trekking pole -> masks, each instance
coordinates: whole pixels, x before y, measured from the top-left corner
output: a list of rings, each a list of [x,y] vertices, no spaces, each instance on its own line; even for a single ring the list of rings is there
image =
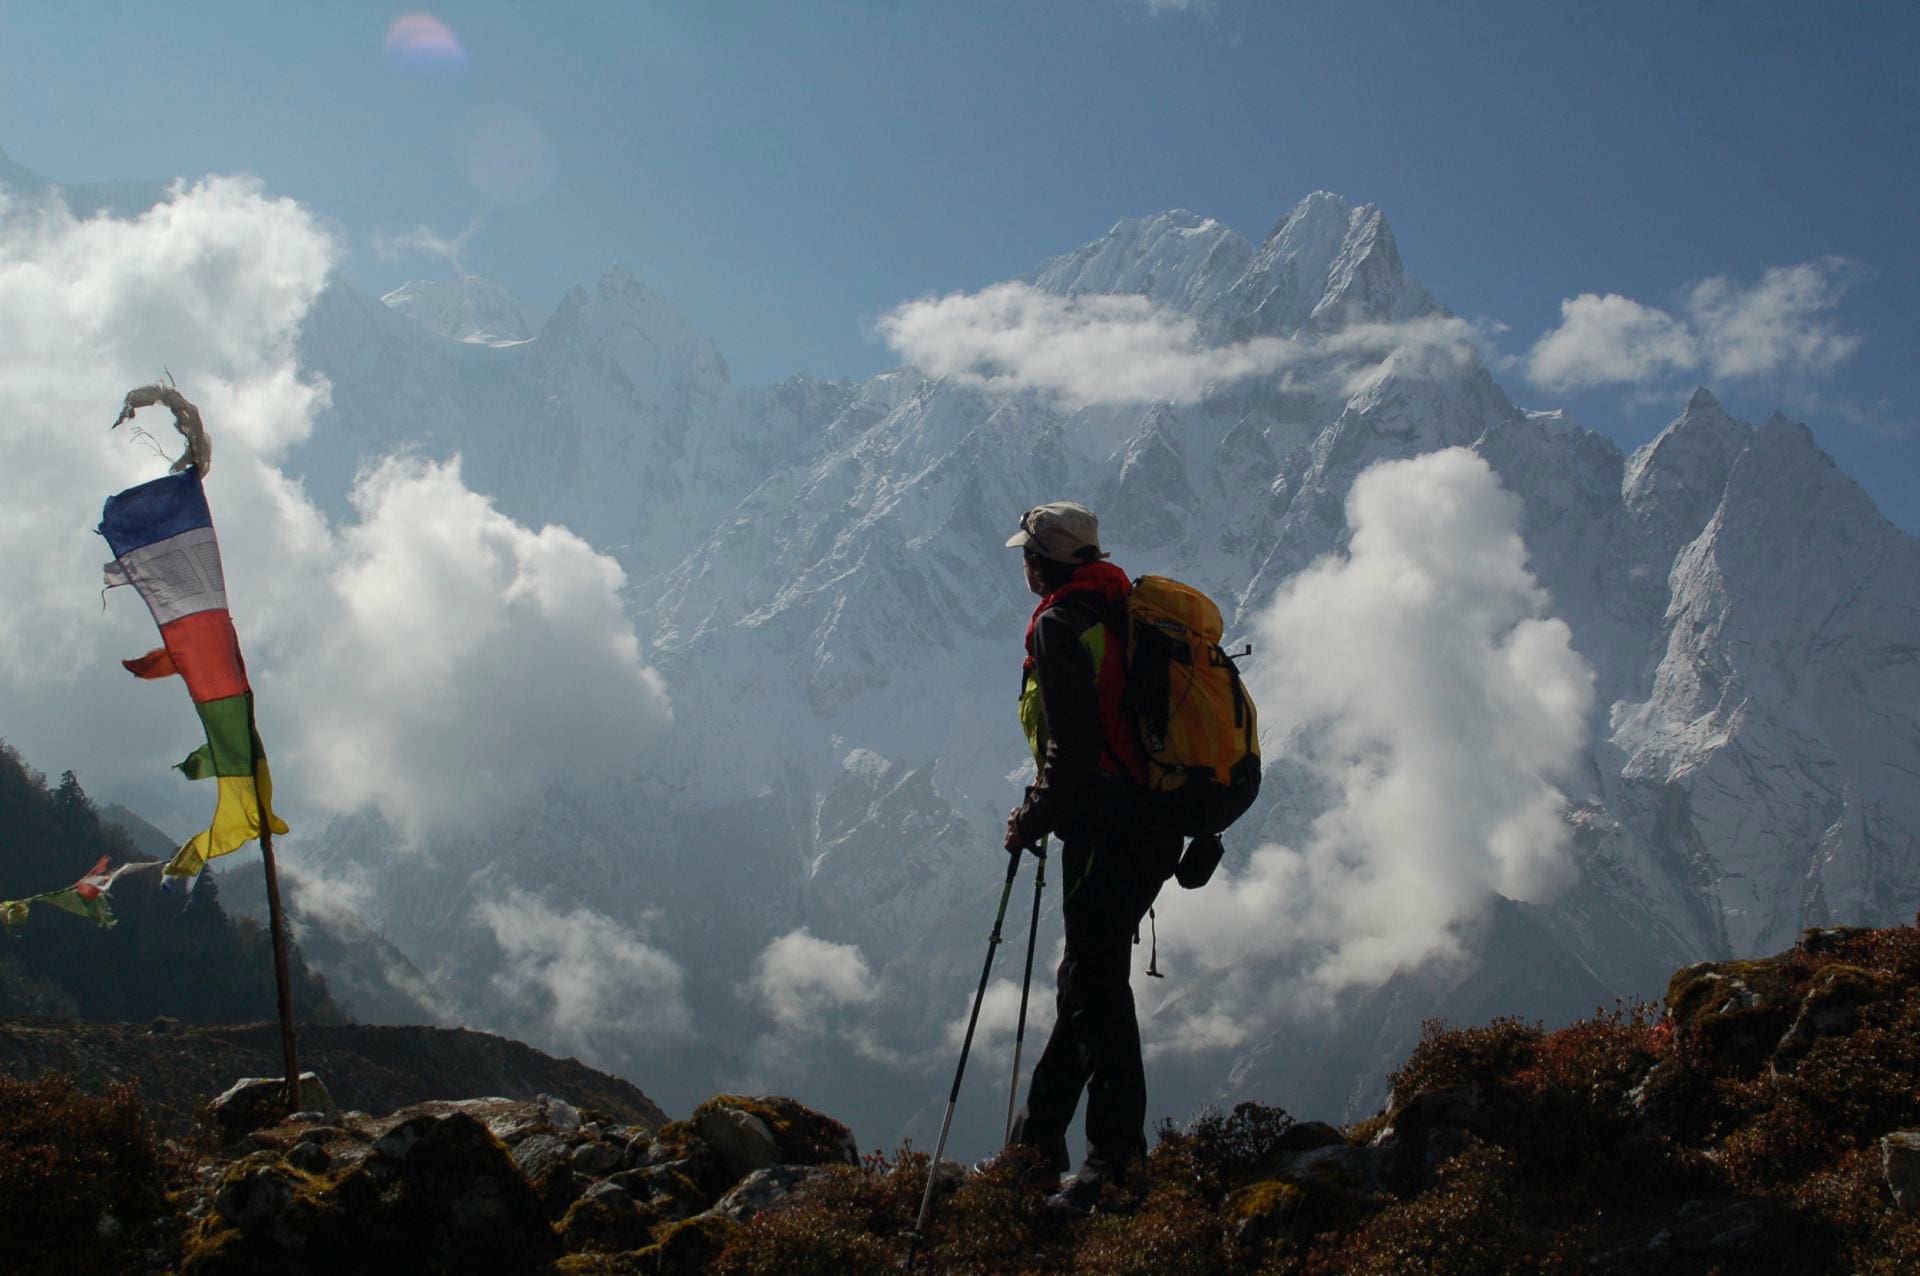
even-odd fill
[[[1015,1106],[1019,1086],[1021,1061],[1033,961],[1044,886],[1048,839],[1043,837],[1037,852],[1038,863],[1028,943],[1023,978],[1008,1106],[1006,1131],[1003,1144],[1012,1144]]]
[[[939,1164],[949,1132],[966,1063],[990,975],[995,950],[1001,942],[1001,928],[1022,855],[1019,849],[1009,852],[1007,873],[991,933],[986,957],[964,1038],[938,1141],[929,1167],[928,1180],[913,1231],[909,1233],[908,1270],[912,1269],[929,1207]]]

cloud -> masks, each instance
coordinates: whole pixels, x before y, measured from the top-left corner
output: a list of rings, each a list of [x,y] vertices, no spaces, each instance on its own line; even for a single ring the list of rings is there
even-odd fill
[[[799,1033],[819,1032],[839,1007],[871,1003],[877,992],[875,980],[858,946],[821,940],[802,927],[773,940],[756,960],[750,988],[762,1009],[786,1030]]]
[[[1136,295],[1091,294],[1062,296],[1013,281],[970,294],[959,293],[905,303],[880,318],[876,331],[897,353],[924,372],[999,392],[1034,392],[1077,406],[1157,401],[1192,402],[1221,384],[1296,371],[1329,381],[1329,388],[1343,388],[1399,350],[1412,373],[1472,359],[1472,328],[1463,321],[1443,316],[1394,325],[1358,325],[1323,339],[1262,337],[1222,346],[1205,346],[1196,320]]]
[[[1842,258],[1828,258],[1821,261],[1765,270],[1758,285],[1744,291],[1722,276],[1697,283],[1687,298],[1687,310],[1701,333],[1708,368],[1715,377],[1731,379],[1783,373],[1819,376],[1830,373],[1859,349],[1862,337],[1836,329],[1831,313],[1851,285],[1850,268]]]
[[[667,701],[622,609],[620,568],[563,528],[516,525],[462,484],[459,467],[394,458],[372,468],[354,492],[355,522],[332,526],[278,466],[279,457],[308,434],[329,387],[300,373],[294,347],[300,323],[328,278],[340,248],[307,211],[246,179],[216,178],[182,187],[140,217],[76,219],[57,201],[0,202],[0,441],[16,479],[0,507],[0,593],[18,603],[0,611],[0,732],[43,770],[76,769],[95,793],[140,780],[177,786],[190,804],[210,799],[166,770],[199,743],[200,728],[178,682],[136,683],[117,663],[156,645],[152,622],[130,590],[101,599],[100,568],[108,553],[93,528],[106,495],[164,472],[164,462],[112,421],[123,392],[171,370],[204,414],[216,449],[207,488],[220,533],[230,596],[282,802],[292,818],[374,804],[403,829],[487,814],[542,788],[643,766],[646,739],[669,728]],[[179,446],[163,410],[150,409],[137,421],[174,452]]]
[[[1561,788],[1587,738],[1594,675],[1572,648],[1568,626],[1545,614],[1547,598],[1528,570],[1517,505],[1481,458],[1460,448],[1369,468],[1356,482],[1347,502],[1352,547],[1312,566],[1288,583],[1258,620],[1260,664],[1249,673],[1268,754],[1288,753],[1308,767],[1336,798],[1300,846],[1268,845],[1203,891],[1162,896],[1160,944],[1190,953],[1209,971],[1210,991],[1161,1008],[1153,1035],[1167,1048],[1238,1044],[1271,1015],[1458,953],[1459,928],[1476,916],[1491,892],[1526,900],[1548,900],[1573,879]]]
[[[1586,294],[1561,302],[1561,324],[1542,337],[1527,355],[1526,374],[1534,384],[1550,390],[1571,391],[1609,383],[1640,382],[1698,366],[1699,346],[1684,324],[1667,313],[1616,294]]]
[[[1003,1044],[1010,1049],[1019,1027],[1020,985],[1011,979],[1001,978],[990,982],[982,1000],[980,1016],[975,1030],[974,1049],[991,1053]],[[1040,1047],[1050,1033],[1055,1017],[1055,1002],[1049,979],[1041,975],[1038,988],[1030,988],[1025,1033],[1028,1060],[1037,1059]],[[970,992],[967,1003],[947,1026],[946,1037],[949,1048],[957,1051],[963,1043],[972,1005]],[[1053,962],[1043,966],[1050,971],[1060,958],[1057,950]]]
[[[445,236],[425,225],[418,226],[411,231],[398,235],[374,235],[373,242],[375,252],[383,261],[396,261],[406,256],[416,254],[444,261],[458,276],[467,274],[465,263],[468,246],[487,219],[484,211],[455,236]]]
[[[512,889],[502,899],[479,902],[473,915],[491,934],[500,951],[503,966],[492,982],[509,1008],[538,1027],[553,1048],[578,1054],[586,1060],[620,1058],[637,1047],[644,1049],[684,1040],[692,1034],[692,1016],[684,997],[684,971],[670,956],[646,943],[643,935],[584,905],[562,911],[521,890]]]
[[[445,465],[393,457],[364,477],[352,495],[360,521],[337,534],[307,607],[326,623],[279,639],[298,648],[279,681],[302,715],[288,760],[341,809],[372,803],[409,834],[474,823],[557,784],[582,785],[632,766],[650,737],[662,734],[669,720],[664,687],[645,662],[619,597],[626,578],[616,563],[563,527],[529,530],[496,511],[489,499],[464,488],[457,459]]]
[[[1799,265],[1766,269],[1757,283],[1746,288],[1725,277],[1705,279],[1688,288],[1680,316],[1615,294],[1586,294],[1561,302],[1562,323],[1541,337],[1525,357],[1527,379],[1546,390],[1570,391],[1611,384],[1646,384],[1675,374],[1704,370],[1719,380],[1738,380],[1777,376],[1800,378],[1827,376],[1859,350],[1862,337],[1839,329],[1832,313],[1851,285],[1853,269],[1844,259],[1831,257]]]

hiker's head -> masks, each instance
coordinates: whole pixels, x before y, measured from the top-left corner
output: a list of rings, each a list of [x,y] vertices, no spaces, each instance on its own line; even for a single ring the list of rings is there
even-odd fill
[[[1007,546],[1022,548],[1028,587],[1037,593],[1046,593],[1064,583],[1077,567],[1106,557],[1098,545],[1098,520],[1092,511],[1074,502],[1058,501],[1034,507],[1021,516],[1018,531],[1006,542]]]
[[[1057,501],[1034,507],[1021,516],[1018,531],[1005,543],[1009,547],[1021,547],[1026,554],[1051,562],[1077,566],[1107,557],[1098,544],[1098,520],[1094,513],[1082,505],[1067,501]]]

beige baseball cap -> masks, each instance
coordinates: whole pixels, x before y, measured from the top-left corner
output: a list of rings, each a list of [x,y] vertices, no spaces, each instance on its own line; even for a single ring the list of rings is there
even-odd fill
[[[1057,501],[1034,507],[1020,517],[1020,530],[1007,540],[1007,547],[1023,547],[1040,557],[1061,563],[1074,564],[1089,562],[1107,557],[1098,545],[1098,519],[1091,510],[1075,502]]]

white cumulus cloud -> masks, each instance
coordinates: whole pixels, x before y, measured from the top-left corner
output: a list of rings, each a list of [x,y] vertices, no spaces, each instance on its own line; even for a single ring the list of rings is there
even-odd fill
[[[981,1001],[981,1010],[975,1029],[974,1048],[986,1054],[1009,1048],[1019,1032],[1021,985],[1010,978],[997,978],[990,983]],[[1025,1058],[1030,1061],[1038,1058],[1039,1051],[1051,1031],[1056,1014],[1055,993],[1050,973],[1059,960],[1058,950],[1052,962],[1037,965],[1034,985],[1029,987],[1025,1032]],[[967,1004],[946,1027],[947,1045],[955,1051],[962,1045],[972,1009],[970,995]]]
[[[756,959],[750,987],[760,1007],[783,1028],[796,1032],[820,1032],[839,1008],[871,1002],[878,991],[871,970],[857,945],[837,943],[818,938],[802,927],[773,940]]]
[[[685,972],[668,954],[648,944],[642,934],[585,905],[563,910],[516,888],[496,900],[484,900],[474,910],[500,950],[502,967],[492,981],[508,1007],[534,1026],[549,1048],[568,1051],[587,1059],[610,1059],[683,1040],[692,1034],[692,1016],[684,996]]]
[[[1698,366],[1699,346],[1685,325],[1671,315],[1617,294],[1585,294],[1561,302],[1561,323],[1536,343],[1527,357],[1526,374],[1537,386],[1562,391],[1581,389],[1603,384],[1644,381]]]
[[[1561,302],[1561,323],[1540,338],[1525,357],[1527,379],[1545,389],[1567,391],[1612,384],[1638,385],[1656,382],[1672,374],[1702,371],[1724,381],[1779,376],[1803,378],[1829,375],[1860,348],[1862,337],[1839,328],[1834,312],[1851,283],[1852,266],[1840,257],[1769,269],[1751,286],[1716,276],[1690,286],[1678,315],[1616,294],[1586,294]]]
[[[354,493],[356,520],[332,526],[277,465],[286,448],[308,436],[329,387],[301,373],[295,353],[299,325],[329,277],[340,247],[309,212],[243,178],[216,178],[175,188],[165,202],[136,218],[76,218],[56,201],[0,199],[0,442],[16,479],[0,507],[0,591],[15,604],[0,611],[0,733],[41,769],[75,768],[92,791],[130,784],[180,796],[180,810],[210,811],[210,797],[167,769],[199,743],[200,726],[178,682],[137,683],[117,663],[158,644],[150,617],[130,590],[100,595],[106,545],[93,531],[106,495],[161,474],[180,445],[163,408],[109,433],[122,394],[169,369],[202,411],[215,445],[207,489],[221,541],[229,594],[283,808],[290,816],[374,805],[404,830],[486,815],[547,785],[643,766],[647,742],[668,728],[668,702],[622,610],[620,567],[564,529],[518,526],[462,483],[459,467],[399,458],[372,467]]]
[[[1160,944],[1190,953],[1209,971],[1207,987],[1163,1008],[1153,1028],[1164,1049],[1237,1044],[1269,1014],[1456,954],[1459,926],[1476,916],[1491,891],[1528,901],[1549,899],[1572,880],[1561,787],[1586,739],[1594,679],[1527,567],[1517,504],[1481,459],[1462,448],[1369,468],[1355,483],[1347,504],[1352,547],[1311,567],[1287,584],[1258,621],[1261,663],[1250,675],[1266,748],[1303,757],[1336,798],[1300,846],[1267,845],[1202,891],[1162,895]]]
[[[636,751],[667,722],[666,696],[622,611],[619,593],[626,580],[617,564],[562,527],[530,530],[496,511],[488,499],[464,487],[457,462],[442,465],[392,458],[364,477],[352,496],[360,520],[335,537],[309,632],[287,641],[300,647],[280,683],[302,713],[289,761],[347,808],[371,802],[410,834],[470,822],[527,799],[554,782],[584,782],[631,765]]]
[[[1195,319],[1136,295],[1092,294],[1061,296],[1020,282],[1008,282],[975,293],[914,300],[893,309],[877,322],[878,333],[897,353],[925,373],[1001,392],[1032,391],[1077,407],[1151,401],[1192,402],[1214,388],[1247,378],[1303,372],[1352,393],[1352,381],[1398,351],[1404,375],[1437,366],[1435,359],[1454,366],[1474,358],[1471,325],[1449,317],[1433,317],[1404,324],[1355,326],[1325,339],[1262,337],[1225,345],[1207,345]]]
[[[1862,337],[1837,329],[1832,313],[1850,285],[1848,264],[1839,258],[1828,258],[1821,261],[1765,270],[1758,284],[1744,289],[1722,276],[1697,283],[1688,295],[1687,310],[1701,333],[1708,369],[1718,378],[1745,378],[1781,372],[1824,375],[1852,356],[1861,345]]]

